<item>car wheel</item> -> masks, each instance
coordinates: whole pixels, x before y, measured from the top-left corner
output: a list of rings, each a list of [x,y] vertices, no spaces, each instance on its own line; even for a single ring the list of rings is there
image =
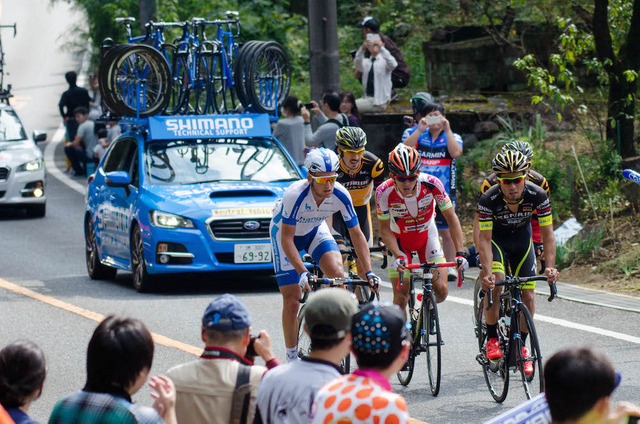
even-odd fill
[[[44,204],[39,204],[27,205],[26,208],[27,215],[30,217],[44,217],[46,212],[46,203],[42,203]]]
[[[90,217],[87,217],[85,224],[85,241],[86,263],[88,274],[94,280],[110,279],[114,279],[117,271],[116,269],[102,264],[98,254],[97,245],[94,228]]]
[[[131,265],[133,276],[133,287],[139,292],[150,292],[154,284],[154,277],[147,272],[144,257],[144,252],[142,239],[140,230],[136,225],[132,231],[131,244]]]

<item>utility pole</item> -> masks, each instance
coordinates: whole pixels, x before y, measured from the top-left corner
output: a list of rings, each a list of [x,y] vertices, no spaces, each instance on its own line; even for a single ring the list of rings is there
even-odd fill
[[[150,21],[154,19],[157,9],[156,0],[139,0],[139,23],[141,32],[144,34],[145,30],[145,24]]]
[[[337,30],[337,13],[336,0],[308,0],[309,14],[309,40],[311,99],[319,100],[324,92],[329,90],[340,91],[340,75]]]

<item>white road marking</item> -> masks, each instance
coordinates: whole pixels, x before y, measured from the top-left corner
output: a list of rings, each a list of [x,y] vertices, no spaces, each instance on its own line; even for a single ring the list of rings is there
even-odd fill
[[[47,172],[72,189],[83,195],[86,195],[87,189],[86,185],[78,182],[72,179],[62,171],[55,165],[55,161],[54,154],[55,150],[59,144],[64,142],[65,130],[64,124],[60,126],[56,131],[52,139],[45,148],[44,155]]]
[[[539,314],[535,314],[534,319],[535,321],[539,321],[563,327],[587,332],[620,340],[640,345],[640,337],[633,336],[626,334],[600,328],[588,325],[576,323],[571,321]],[[449,295],[445,300],[460,304],[473,307],[473,302],[472,300]],[[382,285],[388,288],[392,288],[391,282],[382,281]]]

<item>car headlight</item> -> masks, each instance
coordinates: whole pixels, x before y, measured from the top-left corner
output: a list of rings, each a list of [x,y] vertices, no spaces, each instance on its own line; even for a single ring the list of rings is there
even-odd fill
[[[28,172],[35,171],[39,170],[42,166],[42,161],[40,160],[34,160],[36,161],[31,161],[23,164],[18,167],[17,166],[16,172]]]
[[[151,221],[154,226],[162,228],[195,228],[194,223],[190,219],[177,215],[165,212],[155,210],[150,212]]]

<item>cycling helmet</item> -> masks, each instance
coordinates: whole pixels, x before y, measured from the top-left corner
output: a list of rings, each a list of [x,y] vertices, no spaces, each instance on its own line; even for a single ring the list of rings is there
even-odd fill
[[[389,172],[397,176],[411,176],[419,172],[421,162],[419,153],[415,149],[400,143],[389,155],[388,164]]]
[[[529,168],[529,164],[525,155],[519,151],[508,150],[498,153],[492,162],[492,169],[497,174],[507,174],[527,171]]]
[[[531,146],[528,142],[520,140],[515,140],[503,146],[502,150],[504,152],[508,150],[518,151],[524,154],[528,161],[532,160],[533,154],[533,150]]]
[[[310,151],[306,156],[304,164],[310,173],[320,172],[336,172],[339,168],[339,158],[334,152],[326,148],[317,148]]]
[[[422,113],[426,105],[434,101],[434,99],[432,95],[426,92],[417,92],[411,99],[411,103],[413,107],[414,112]]]
[[[336,144],[339,148],[348,150],[351,149],[359,149],[364,147],[367,143],[367,138],[365,132],[361,128],[357,127],[346,126],[339,129],[336,133],[335,140]]]

